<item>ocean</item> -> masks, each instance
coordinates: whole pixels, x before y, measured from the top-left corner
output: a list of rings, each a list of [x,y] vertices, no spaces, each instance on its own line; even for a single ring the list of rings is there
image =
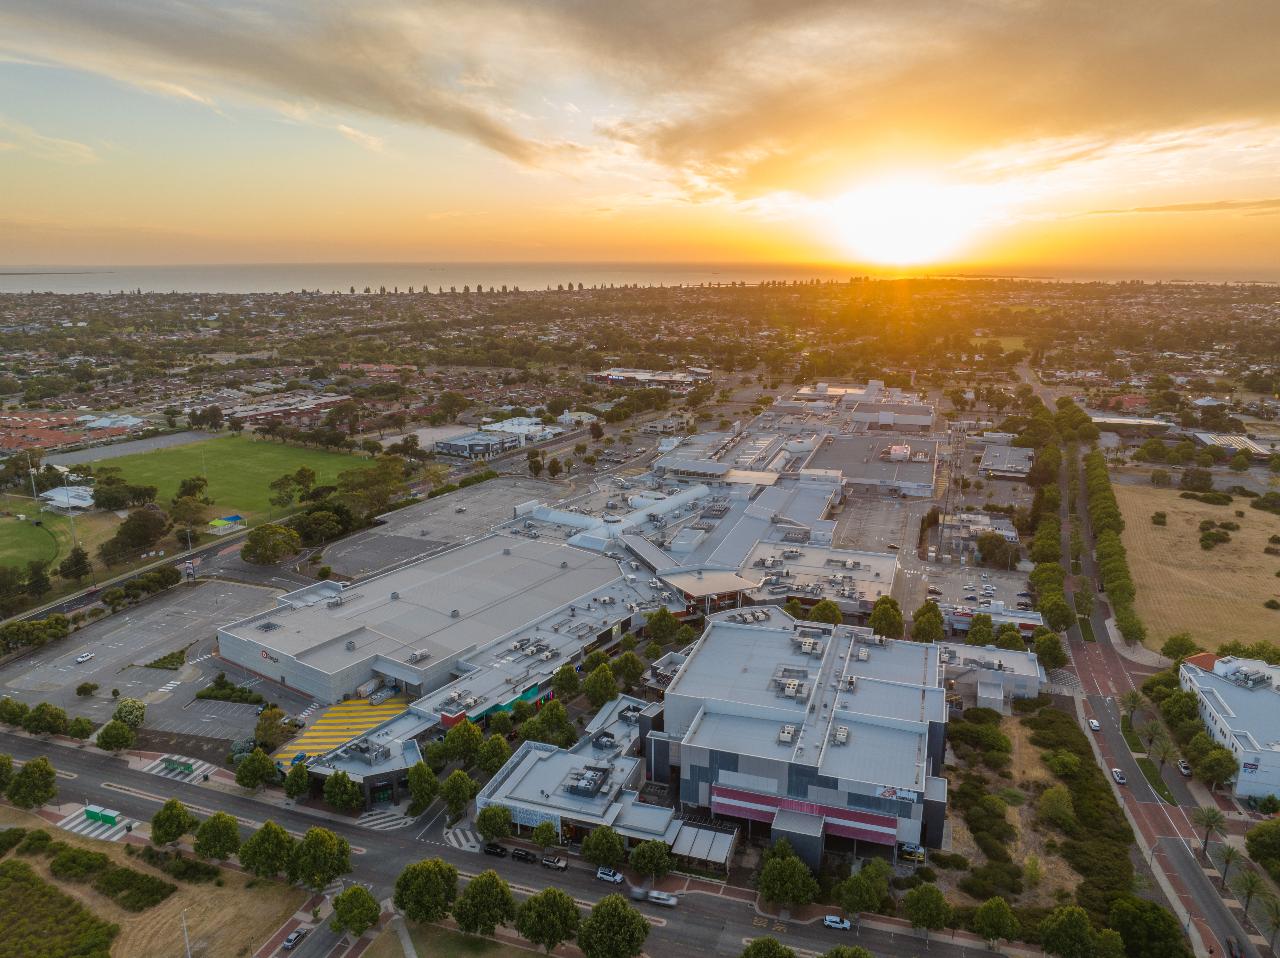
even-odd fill
[[[445,290],[477,285],[538,290],[562,284],[668,286],[719,283],[825,279],[846,280],[859,272],[844,267],[780,265],[619,263],[350,263],[139,266],[0,266],[0,292],[102,293],[141,289],[148,292],[223,293],[263,293],[318,290],[325,292],[387,288]]]

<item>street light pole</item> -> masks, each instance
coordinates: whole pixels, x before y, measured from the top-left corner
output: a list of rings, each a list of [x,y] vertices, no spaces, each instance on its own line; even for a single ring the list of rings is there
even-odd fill
[[[186,954],[186,958],[191,958],[191,952],[189,938],[185,919],[186,909],[183,909],[181,913],[181,920]]]

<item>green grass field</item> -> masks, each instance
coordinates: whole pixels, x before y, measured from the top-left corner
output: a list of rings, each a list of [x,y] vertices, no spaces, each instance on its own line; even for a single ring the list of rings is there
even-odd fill
[[[56,558],[59,552],[59,544],[56,534],[49,528],[34,525],[30,520],[35,517],[43,520],[45,516],[33,516],[27,513],[27,520],[23,521],[10,517],[0,517],[0,565],[24,566],[31,560],[50,562]],[[18,513],[23,514],[26,510],[19,508]],[[29,500],[26,509],[30,508]]]
[[[182,479],[202,475],[209,477],[208,495],[215,501],[210,516],[240,514],[252,523],[268,518],[275,509],[269,504],[271,480],[306,465],[316,472],[318,485],[332,485],[339,473],[368,464],[367,460],[356,456],[303,448],[244,437],[226,436],[220,438],[108,460],[102,464],[120,467],[123,476],[131,483],[158,486],[158,502],[167,503],[172,499]]]

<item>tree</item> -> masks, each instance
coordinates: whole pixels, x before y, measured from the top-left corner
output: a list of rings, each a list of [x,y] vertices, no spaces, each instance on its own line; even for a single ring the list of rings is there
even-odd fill
[[[548,954],[562,943],[573,939],[577,934],[581,921],[581,914],[573,898],[558,888],[549,887],[525,900],[518,908],[515,920],[515,927],[519,934],[532,943],[542,947]]]
[[[543,461],[539,458],[532,457],[528,459],[528,469],[531,475],[536,478],[539,477],[543,469]]]
[[[241,558],[249,563],[265,565],[275,564],[290,556],[298,553],[301,548],[301,541],[297,531],[282,525],[266,523],[251,530],[241,551]]]
[[[465,772],[459,769],[449,775],[440,785],[440,796],[446,804],[451,819],[455,820],[461,816],[469,803],[478,790],[477,783]]]
[[[1268,945],[1274,952],[1277,933],[1280,932],[1280,898],[1268,895],[1263,900],[1263,921],[1269,931],[1269,938]]]
[[[420,761],[411,766],[407,774],[411,799],[409,812],[415,815],[420,814],[430,806],[437,796],[439,789],[439,782],[434,772],[424,762]]]
[[[1038,800],[1037,811],[1041,819],[1065,831],[1073,828],[1076,823],[1074,805],[1070,791],[1064,785],[1054,785],[1044,791]]]
[[[1238,896],[1244,899],[1243,903],[1245,912],[1247,913],[1254,897],[1267,890],[1267,883],[1259,873],[1251,869],[1247,869],[1240,872],[1231,883],[1232,888]]]
[[[823,953],[819,958],[874,958],[871,952],[860,946],[837,945]]]
[[[985,613],[976,613],[971,619],[965,640],[966,644],[977,646],[986,646],[994,643],[994,631],[991,616]]]
[[[642,877],[648,880],[657,880],[669,872],[672,866],[669,847],[664,842],[657,840],[650,840],[641,843],[631,850],[629,858],[630,867]]]
[[[516,916],[516,904],[508,884],[492,869],[483,872],[467,884],[453,908],[453,916],[464,933],[491,936],[497,927],[512,922]]]
[[[611,894],[600,900],[592,909],[591,913],[582,923],[577,936],[578,944],[586,958],[632,958],[640,954],[650,929],[648,921],[619,894]]]
[[[486,842],[495,842],[510,837],[511,833],[512,819],[510,809],[505,806],[495,804],[487,806],[480,810],[475,819],[476,830]]]
[[[1175,665],[1187,657],[1197,652],[1199,648],[1190,634],[1186,632],[1182,632],[1171,635],[1166,639],[1161,648],[1161,654],[1174,661]]]
[[[76,545],[58,567],[58,574],[65,579],[73,579],[78,583],[91,572],[92,568],[88,552]]]
[[[759,893],[767,901],[790,907],[796,907],[808,904],[816,898],[819,887],[807,865],[795,853],[771,856],[762,869],[759,878]]]
[[[278,707],[273,706],[266,709],[259,715],[255,727],[254,738],[260,747],[267,751],[275,751],[286,741],[290,733],[284,722],[286,717],[284,711]]]
[[[1130,689],[1121,694],[1118,701],[1121,708],[1125,709],[1130,725],[1132,726],[1134,714],[1137,710],[1143,706],[1144,700],[1142,693],[1135,689]]]
[[[237,820],[232,816],[224,812],[216,812],[202,823],[197,830],[193,849],[199,857],[222,861],[236,853],[240,846],[239,827]]]
[[[66,712],[61,708],[46,702],[41,702],[28,712],[22,723],[24,730],[32,734],[43,735],[59,735],[66,733],[68,722]]]
[[[28,809],[50,803],[57,795],[56,771],[46,757],[40,756],[25,763],[13,776],[6,790],[6,794],[10,802],[19,808]]]
[[[247,840],[241,845],[238,855],[239,862],[247,871],[258,877],[272,878],[288,868],[295,841],[286,830],[269,819]]]
[[[330,923],[331,929],[336,932],[350,931],[353,937],[358,937],[379,921],[381,911],[379,903],[363,885],[353,885],[334,897],[333,902],[333,916]]]
[[[79,741],[82,745],[94,733],[94,726],[91,720],[83,716],[72,719],[68,725],[67,733],[70,737]]]
[[[1190,818],[1193,824],[1198,827],[1204,829],[1204,834],[1201,851],[1203,855],[1207,852],[1207,846],[1213,832],[1222,830],[1226,820],[1224,814],[1215,806],[1199,806],[1192,811]]]
[[[1217,746],[1210,750],[1194,767],[1196,777],[1212,789],[1234,777],[1239,769],[1238,761],[1231,751],[1221,746]]]
[[[914,927],[924,928],[927,940],[929,932],[938,930],[945,926],[951,917],[951,908],[936,885],[929,883],[916,886],[909,891],[904,900],[904,907],[906,916]]]
[[[241,760],[236,767],[235,779],[238,786],[248,789],[257,789],[263,785],[277,781],[279,776],[279,771],[268,755],[261,748],[256,748]]]
[[[1107,925],[1121,936],[1124,946],[1124,953],[1132,958],[1190,958],[1180,924],[1174,916],[1159,904],[1131,895],[1122,895],[1112,903]]]
[[[652,661],[661,657],[663,653],[662,646],[655,641],[651,641],[645,646],[644,653],[645,657]]]
[[[744,949],[741,954],[741,958],[796,958],[796,953],[791,949],[783,945],[773,937],[760,937],[752,940]]]
[[[557,844],[559,840],[559,834],[555,826],[549,821],[542,821],[532,829],[530,840],[544,852],[549,847]]]
[[[1002,897],[997,896],[988,899],[975,910],[972,919],[972,929],[988,942],[990,947],[994,948],[1000,939],[1015,939],[1020,929],[1020,924],[1008,902]]]
[[[114,720],[105,724],[98,732],[96,743],[98,747],[106,751],[115,753],[131,747],[134,743],[135,735],[130,727],[119,721]]]
[[[14,769],[12,756],[5,754],[0,754],[0,794],[6,792],[13,779]]]
[[[504,737],[497,734],[492,734],[487,737],[481,747],[477,760],[477,765],[484,774],[492,776],[498,772],[506,762],[510,755],[510,749]]]
[[[438,857],[410,864],[401,872],[396,881],[393,899],[395,907],[412,920],[428,923],[439,922],[446,917],[457,896],[457,868]]]
[[[37,600],[49,592],[52,586],[45,563],[34,560],[29,562],[25,588],[26,593]]]
[[[566,663],[556,670],[551,681],[552,687],[557,698],[567,701],[573,698],[579,693],[581,685],[577,671],[572,664]]]
[[[320,891],[336,878],[351,871],[350,858],[350,846],[346,839],[321,826],[308,829],[301,841],[295,845],[288,864],[287,873],[290,882],[300,884],[315,891]]]
[[[846,912],[853,915],[877,910],[884,897],[885,891],[878,887],[872,876],[867,875],[865,868],[837,884],[834,889],[835,899]]]
[[[662,607],[646,615],[646,631],[649,637],[660,644],[665,646],[674,641],[680,628],[680,622],[666,607]]]
[[[183,531],[179,538],[180,544],[187,544],[197,528],[205,524],[208,520],[208,507],[204,502],[192,497],[185,497],[177,500],[170,506],[169,511],[170,516],[176,526],[180,527]]]
[[[1094,944],[1094,935],[1087,912],[1079,906],[1060,906],[1043,919],[1040,926],[1040,939],[1045,952],[1058,958],[1093,958]]]
[[[151,842],[159,846],[175,843],[184,835],[195,830],[198,824],[197,819],[189,813],[184,804],[176,799],[170,799],[156,812],[151,821]]]
[[[324,784],[323,793],[325,801],[335,808],[345,811],[353,811],[364,806],[364,796],[362,787],[350,778],[345,771],[339,770],[328,776]]]
[[[271,481],[269,487],[273,494],[269,498],[269,503],[279,509],[284,509],[294,502],[297,494],[296,483],[292,474],[286,474]]]
[[[925,643],[933,643],[942,641],[945,636],[945,625],[941,611],[937,604],[930,600],[924,603],[914,614],[912,620],[912,632],[911,636],[914,641]]]
[[[99,686],[97,683],[85,682],[77,685],[75,692],[78,697],[87,697],[91,696],[98,690]]]
[[[806,619],[806,614],[803,606],[796,598],[789,598],[785,604],[783,610],[790,617],[797,620],[802,620]]]
[[[1059,669],[1065,667],[1069,661],[1059,636],[1053,632],[1042,636],[1035,641],[1034,649],[1039,662],[1047,669]]]
[[[141,727],[145,720],[146,704],[135,698],[126,697],[119,700],[118,704],[112,715],[113,720],[120,722],[135,730]]]
[[[884,595],[876,600],[869,618],[868,624],[875,634],[891,638],[899,638],[903,635],[904,627],[903,615],[897,601],[890,596]]]
[[[808,616],[809,621],[839,625],[843,623],[843,614],[837,605],[829,599],[823,599],[815,604],[810,610]]]
[[[507,737],[513,730],[514,726],[510,711],[497,711],[489,716],[487,725],[489,733]]]
[[[299,762],[291,766],[285,777],[284,786],[285,794],[290,798],[296,800],[307,794],[310,787],[310,775],[305,762]]]
[[[642,660],[632,651],[627,651],[617,658],[612,667],[617,676],[621,679],[625,687],[629,689],[637,683],[644,674],[645,666]]]
[[[465,767],[472,766],[485,737],[479,726],[465,718],[448,729],[444,737],[445,755],[451,761],[457,761]]]
[[[582,857],[593,865],[615,869],[621,866],[626,857],[625,844],[621,836],[608,825],[600,825],[591,831],[583,842],[581,851]]]
[[[1228,873],[1233,865],[1241,861],[1244,856],[1242,852],[1233,845],[1224,843],[1221,854],[1222,863],[1220,871],[1220,887],[1225,891],[1227,884]]]
[[[1158,763],[1158,771],[1162,772],[1164,765],[1177,755],[1177,749],[1167,738],[1160,738],[1149,749],[1149,757],[1154,758]]]
[[[1246,834],[1246,848],[1249,855],[1254,861],[1271,871],[1275,871],[1280,865],[1280,818],[1271,818],[1252,827]]]
[[[613,671],[608,664],[602,664],[589,674],[584,684],[584,690],[593,707],[599,708],[618,695],[617,684]]]

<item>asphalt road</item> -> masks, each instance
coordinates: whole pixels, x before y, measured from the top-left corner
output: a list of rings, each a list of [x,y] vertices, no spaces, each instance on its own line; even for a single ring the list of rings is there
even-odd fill
[[[585,907],[617,889],[594,879],[594,868],[574,859],[568,872],[553,873],[536,866],[458,850],[444,841],[439,804],[421,818],[425,825],[390,831],[376,831],[320,818],[296,808],[284,808],[207,787],[169,780],[127,767],[124,761],[91,748],[65,747],[0,730],[0,750],[24,761],[45,754],[59,770],[76,776],[60,782],[60,800],[106,803],[134,820],[147,821],[168,797],[180,799],[197,810],[221,810],[258,825],[269,818],[298,834],[319,823],[345,836],[355,850],[351,880],[367,883],[378,900],[391,896],[396,877],[407,863],[438,856],[454,864],[466,878],[492,867],[510,883],[519,898],[553,884],[573,895]],[[859,934],[830,931],[817,922],[808,925],[758,916],[750,904],[727,897],[687,893],[675,910],[642,903],[639,908],[655,922],[645,950],[652,955],[739,955],[748,939],[768,934],[801,951],[820,953],[839,943],[859,943],[878,956],[957,958],[982,955],[986,950],[951,943],[943,933],[928,944],[915,935],[864,929]],[[315,931],[306,947],[293,953],[314,958],[326,954],[326,932]]]

